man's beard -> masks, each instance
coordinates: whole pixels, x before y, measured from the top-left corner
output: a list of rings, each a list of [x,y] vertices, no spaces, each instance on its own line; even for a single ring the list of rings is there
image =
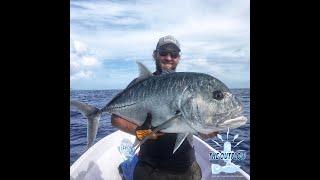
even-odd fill
[[[169,69],[163,69],[159,60],[156,60],[156,68],[157,72],[158,72],[162,74],[162,73],[166,73],[175,72],[176,68],[176,66],[169,67],[171,68]]]

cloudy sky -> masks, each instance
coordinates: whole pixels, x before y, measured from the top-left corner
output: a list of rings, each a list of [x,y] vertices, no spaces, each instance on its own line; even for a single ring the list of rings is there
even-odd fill
[[[152,57],[152,53],[159,38],[169,34],[175,36],[181,44],[182,55],[177,71],[207,73],[221,80],[230,88],[249,88],[250,62],[250,0],[164,0],[160,1],[134,0],[129,1],[125,0],[70,0],[71,16],[70,23],[71,31],[70,38],[70,83],[72,89],[122,89],[133,79],[138,76],[138,69],[135,62],[139,61],[146,65],[150,70],[154,71],[155,67]]]

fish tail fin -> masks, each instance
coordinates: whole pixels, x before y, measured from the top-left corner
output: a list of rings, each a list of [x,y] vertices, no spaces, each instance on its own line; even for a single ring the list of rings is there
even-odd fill
[[[87,149],[89,149],[93,144],[97,134],[99,123],[99,121],[101,117],[102,111],[99,109],[93,106],[77,101],[72,100],[71,102],[70,100],[70,105],[77,108],[83,116],[87,118],[88,119],[87,134]]]

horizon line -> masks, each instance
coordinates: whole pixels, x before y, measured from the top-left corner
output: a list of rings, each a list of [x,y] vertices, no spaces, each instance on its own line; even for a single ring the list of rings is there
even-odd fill
[[[122,89],[74,89],[70,88],[70,90],[98,90],[96,91],[105,90],[124,90]],[[240,88],[228,88],[231,89],[250,89],[250,87],[242,87]]]

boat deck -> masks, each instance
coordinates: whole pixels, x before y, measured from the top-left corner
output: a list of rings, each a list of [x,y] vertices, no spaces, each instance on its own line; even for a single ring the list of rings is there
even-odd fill
[[[117,131],[102,139],[85,152],[70,168],[70,180],[122,180],[118,172],[118,168],[119,164],[124,160],[118,150],[118,146],[120,146],[122,139],[126,138],[133,142],[135,137],[129,134],[125,133],[121,131]],[[199,138],[195,136],[193,141],[195,149],[197,161],[201,168],[202,172],[202,180],[222,180],[229,179],[227,180],[236,179],[250,179],[250,177],[247,173],[242,170],[236,173],[221,173],[214,176],[211,172],[211,164],[209,160],[209,151],[217,151],[210,146]],[[221,160],[221,166],[223,163]]]

